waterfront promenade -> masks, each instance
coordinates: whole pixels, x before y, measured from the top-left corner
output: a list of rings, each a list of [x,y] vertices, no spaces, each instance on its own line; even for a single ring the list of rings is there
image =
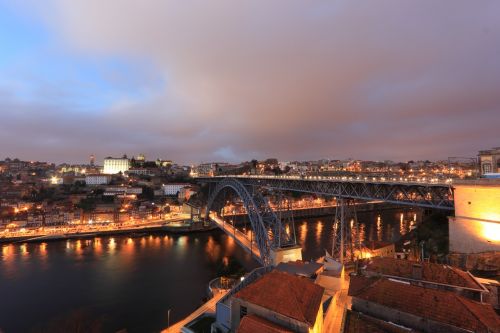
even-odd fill
[[[114,223],[104,224],[78,224],[59,226],[28,228],[23,228],[13,231],[7,231],[0,232],[0,243],[5,243],[21,241],[26,242],[31,242],[53,240],[60,239],[77,238],[104,235],[145,232],[150,231],[162,231],[183,232],[191,231],[192,225],[190,222],[190,214],[178,214],[170,218],[155,220],[138,221],[133,223],[128,223],[118,224]]]

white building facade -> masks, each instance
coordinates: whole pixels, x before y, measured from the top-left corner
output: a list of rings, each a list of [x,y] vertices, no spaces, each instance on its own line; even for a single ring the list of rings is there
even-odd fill
[[[129,159],[125,157],[121,158],[116,158],[108,157],[103,160],[105,161],[104,162],[103,173],[108,174],[113,174],[124,173],[130,169],[130,161]]]
[[[109,183],[111,179],[111,175],[105,174],[90,174],[85,176],[85,183],[88,185],[104,185],[109,184]]]
[[[166,184],[162,185],[162,190],[163,188],[164,195],[171,196],[177,196],[179,192],[182,188],[190,186],[190,184],[186,183],[168,183],[170,184]]]

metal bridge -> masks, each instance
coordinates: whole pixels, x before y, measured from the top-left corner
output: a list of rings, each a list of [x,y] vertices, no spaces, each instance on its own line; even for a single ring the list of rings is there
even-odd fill
[[[219,182],[224,179],[233,178],[245,186],[256,187],[263,187],[275,190],[300,192],[344,198],[362,200],[378,200],[390,203],[428,208],[450,210],[454,209],[452,185],[450,181],[439,182],[434,180],[407,181],[394,178],[378,178],[370,177],[365,178],[357,177],[331,177],[311,176],[307,177],[293,176],[218,176],[214,177],[198,177],[199,182]]]
[[[448,210],[454,210],[453,189],[450,181],[442,182],[421,180],[417,181],[407,181],[394,179],[376,178],[323,177],[315,176],[310,177],[292,176],[217,176],[215,177],[196,177],[200,183],[208,183],[212,185],[207,206],[207,218],[211,211],[220,211],[225,205],[224,195],[228,190],[236,193],[241,199],[248,214],[260,255],[258,258],[264,266],[271,265],[273,251],[295,246],[295,242],[285,230],[282,223],[270,207],[266,199],[258,190],[262,188],[279,191],[290,191],[308,193],[335,197],[344,203],[348,199],[371,201],[375,200],[402,205],[407,205],[428,208]],[[240,241],[240,246],[249,247],[244,242]],[[238,241],[235,230],[233,230],[234,238]],[[221,229],[229,233],[222,224]],[[250,246],[254,243],[251,239]],[[252,249],[247,249],[252,253]]]
[[[239,181],[233,178],[217,178],[217,183],[215,187],[211,189],[207,205],[207,218],[211,211],[221,211],[225,204],[225,196],[229,190],[234,193],[241,199],[249,218],[260,255],[257,258],[262,264],[266,266],[271,264],[272,255],[271,250],[284,248],[296,245],[290,236],[285,230],[280,220],[271,208],[266,198],[254,187],[245,185]],[[233,234],[229,233],[235,240],[239,240],[235,233],[236,228],[233,228]],[[222,223],[222,228],[226,233],[228,231]],[[213,220],[221,227],[221,223],[214,219]],[[249,246],[240,241],[242,246],[247,247]],[[251,239],[250,246],[253,244]],[[253,254],[251,247],[250,252]]]

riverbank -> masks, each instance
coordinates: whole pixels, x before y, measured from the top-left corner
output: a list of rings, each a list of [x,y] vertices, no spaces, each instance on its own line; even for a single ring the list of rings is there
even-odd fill
[[[103,230],[98,230],[85,232],[49,233],[42,235],[32,235],[9,237],[0,237],[0,244],[19,243],[34,243],[72,239],[84,239],[102,236],[129,235],[133,237],[152,232],[163,232],[177,234],[210,231],[215,229],[218,227],[212,224],[206,225],[202,223],[192,223],[183,221],[170,222],[166,224],[159,223],[139,226],[127,226],[113,229]]]

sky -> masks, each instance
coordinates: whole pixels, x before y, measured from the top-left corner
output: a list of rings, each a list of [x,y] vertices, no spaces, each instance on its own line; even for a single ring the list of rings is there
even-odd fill
[[[303,160],[345,158],[403,161],[413,159],[445,159],[451,156],[475,157],[478,151],[500,145],[500,2],[495,0],[468,1],[456,0],[364,1],[228,0],[216,1],[122,0],[0,0],[0,157],[81,163],[93,153],[99,161],[106,156],[145,154],[150,159],[163,158],[186,164],[215,161],[237,161],[275,157],[281,160]]]

